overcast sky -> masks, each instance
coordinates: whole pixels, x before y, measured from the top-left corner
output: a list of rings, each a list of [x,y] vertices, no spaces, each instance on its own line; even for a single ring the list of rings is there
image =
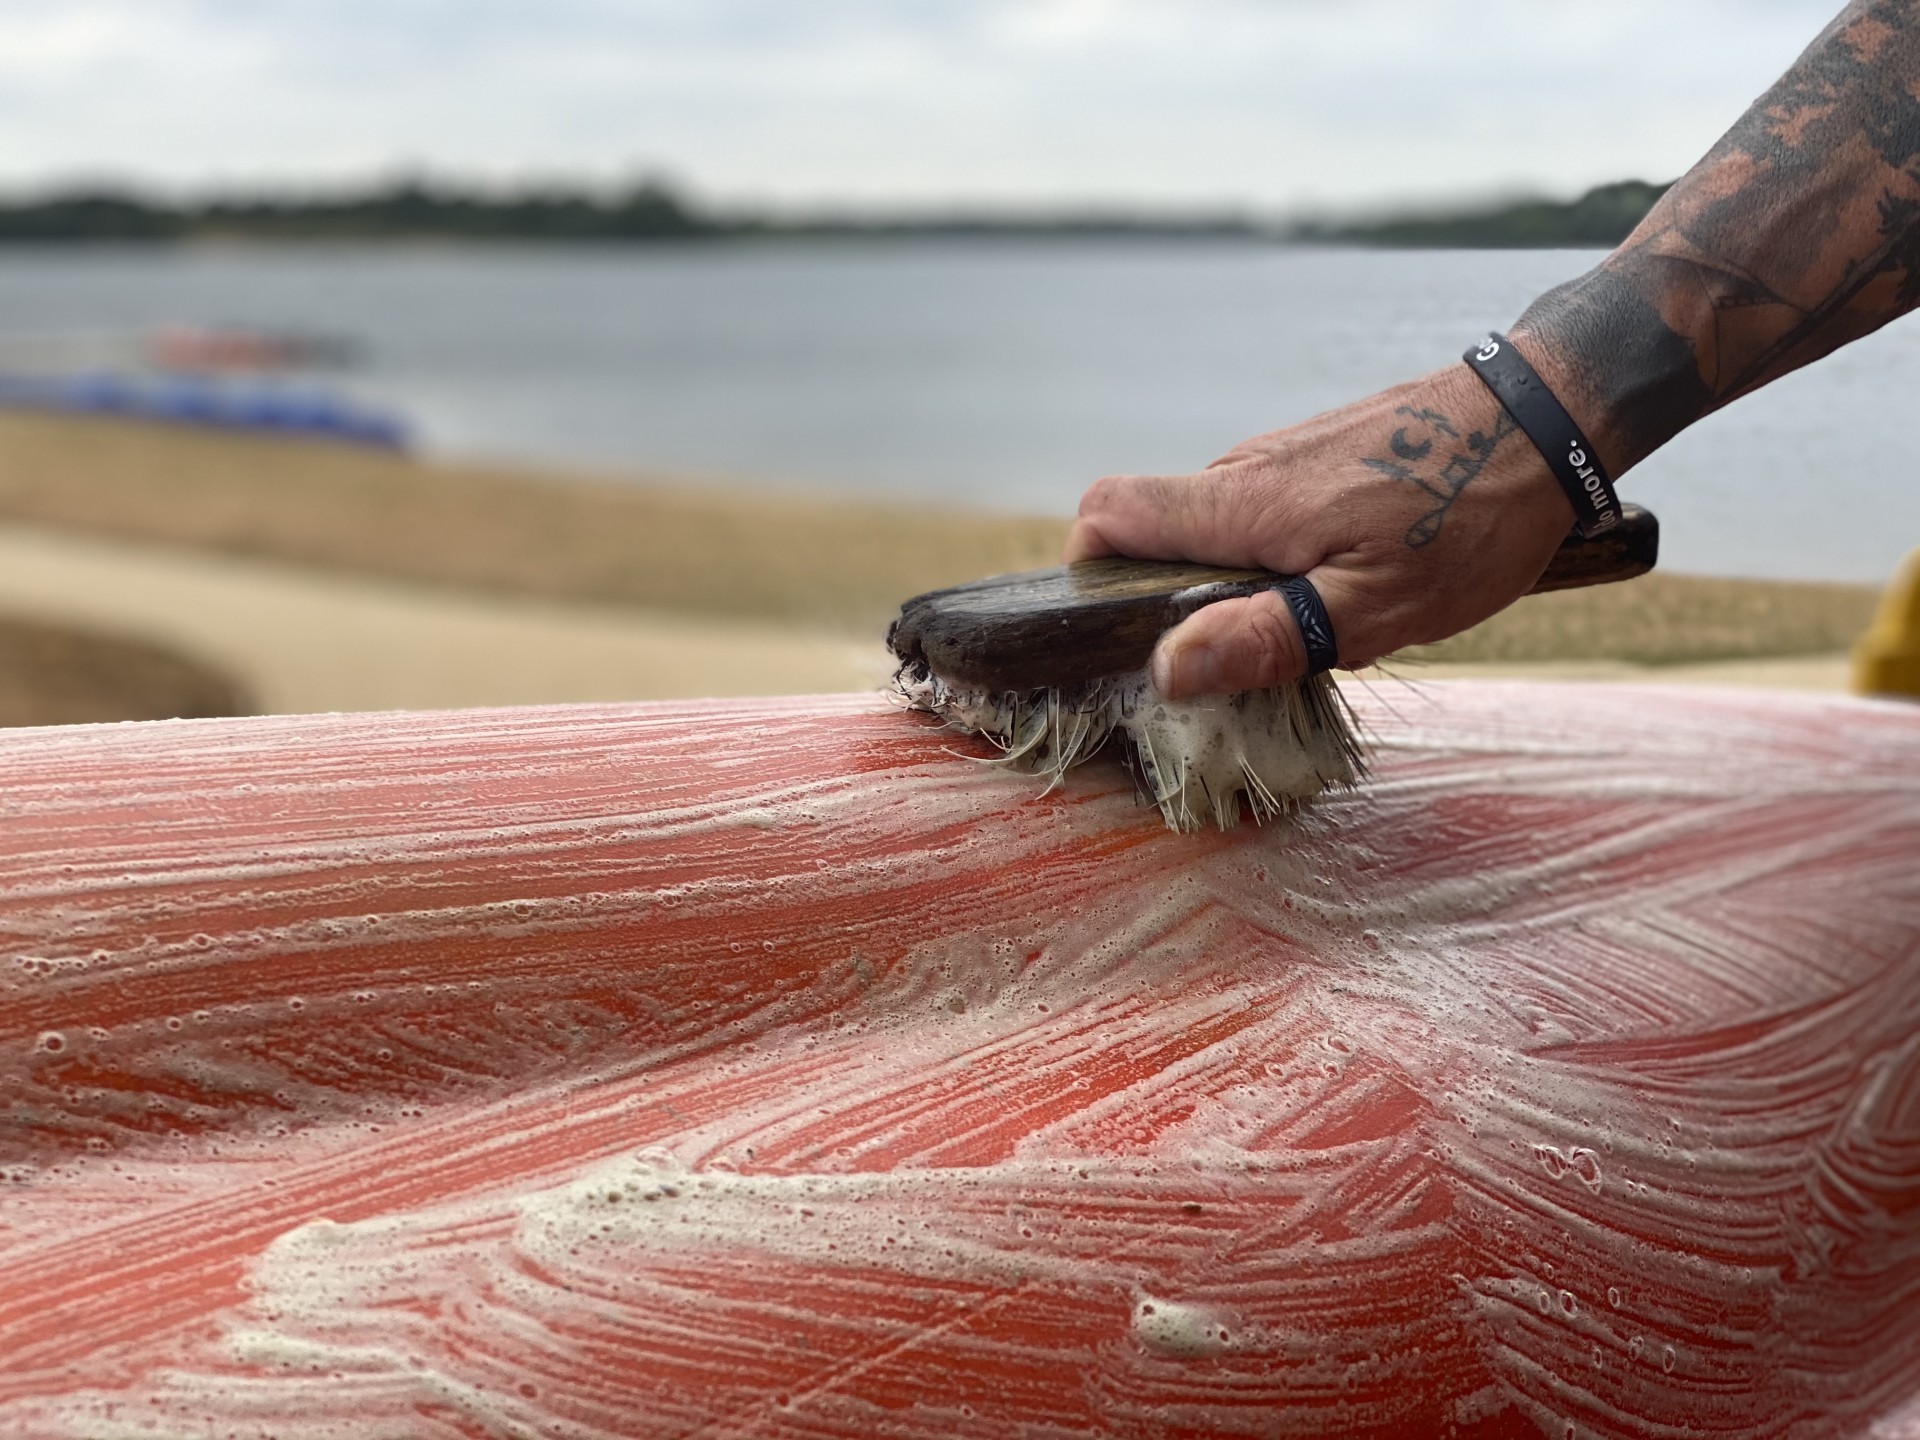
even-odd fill
[[[1569,194],[1604,179],[1675,176],[1785,67],[1839,6],[1832,0],[656,0],[0,0],[0,184],[16,189],[96,176],[189,188],[350,182],[410,169],[479,180],[606,179],[662,171],[710,200],[870,205],[1120,203],[1338,209],[1521,189]]]

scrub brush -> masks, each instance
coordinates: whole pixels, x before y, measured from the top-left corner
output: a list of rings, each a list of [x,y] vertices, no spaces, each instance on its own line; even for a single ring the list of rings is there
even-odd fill
[[[1154,693],[1145,670],[1158,637],[1204,605],[1273,589],[1288,578],[1271,572],[1166,562],[1107,559],[976,581],[909,599],[888,631],[887,642],[898,661],[894,689],[910,708],[935,715],[957,730],[986,737],[1002,752],[997,762],[1040,775],[1051,788],[1118,737],[1120,755],[1174,830],[1235,826],[1244,810],[1261,823],[1328,789],[1351,787],[1365,776],[1364,751],[1351,713],[1330,675],[1239,694],[1170,701]],[[1624,580],[1652,570],[1658,554],[1658,521],[1646,510],[1628,505],[1618,526],[1592,540],[1570,534],[1530,594]]]

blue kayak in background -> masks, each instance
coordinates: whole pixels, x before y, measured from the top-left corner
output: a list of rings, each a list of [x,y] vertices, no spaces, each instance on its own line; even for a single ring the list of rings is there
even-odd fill
[[[300,385],[181,374],[138,374],[110,372],[63,374],[0,373],[0,406],[78,414],[98,414],[242,431],[296,435],[392,449],[407,448],[407,427],[398,417],[326,391]]]

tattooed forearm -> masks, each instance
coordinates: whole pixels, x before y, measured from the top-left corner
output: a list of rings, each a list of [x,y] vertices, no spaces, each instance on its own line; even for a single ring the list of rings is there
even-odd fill
[[[1855,0],[1695,168],[1671,189],[1632,236],[1598,269],[1541,297],[1523,316],[1514,332],[1558,368],[1570,400],[1617,474],[1706,413],[1920,306],[1920,0]]]
[[[1395,414],[1412,422],[1396,428],[1388,441],[1389,455],[1365,459],[1363,463],[1369,468],[1414,487],[1434,503],[1407,531],[1403,541],[1410,548],[1422,548],[1438,537],[1449,510],[1466,486],[1481,472],[1501,442],[1518,427],[1502,410],[1491,433],[1475,429],[1463,439],[1448,417],[1432,408],[1399,406]]]

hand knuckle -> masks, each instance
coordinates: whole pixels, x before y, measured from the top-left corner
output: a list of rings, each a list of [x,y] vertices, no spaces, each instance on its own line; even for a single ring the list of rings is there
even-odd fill
[[[1078,511],[1083,517],[1113,510],[1122,502],[1129,486],[1129,477],[1119,476],[1104,476],[1091,483],[1083,493]]]
[[[1297,629],[1280,596],[1271,592],[1254,598],[1249,608],[1247,619],[1247,628],[1260,652],[1273,664],[1275,674],[1286,674],[1303,668],[1304,661]]]

